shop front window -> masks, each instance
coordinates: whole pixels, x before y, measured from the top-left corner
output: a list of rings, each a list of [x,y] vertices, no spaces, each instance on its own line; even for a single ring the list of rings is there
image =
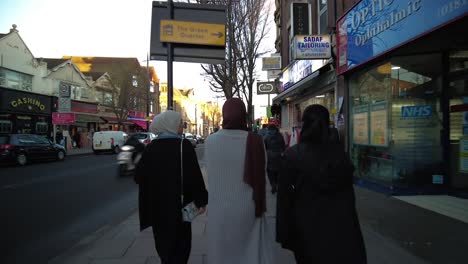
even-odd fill
[[[333,109],[334,111],[335,99],[335,95],[334,90],[329,90],[329,91],[313,96],[300,103],[301,112],[303,113],[306,107],[314,104],[318,104],[323,106],[327,108],[329,110],[330,114],[330,119],[331,124],[333,124],[334,118]]]
[[[11,133],[12,129],[12,122],[7,120],[0,120],[0,133]]]
[[[436,54],[396,57],[385,63],[353,75],[350,80],[350,115],[351,155],[357,170],[357,176],[371,179],[377,182],[393,185],[406,186],[421,186],[432,183],[433,176],[443,174],[442,164],[443,160],[442,155],[441,135],[442,127],[442,115],[440,107],[441,75],[441,56]]]
[[[456,187],[461,188],[468,186],[468,179],[466,176],[468,173],[468,161],[466,151],[468,143],[468,51],[464,50],[458,50],[450,53],[449,58],[448,87],[450,114],[450,144],[449,148],[450,154],[450,171],[452,178],[452,185]]]
[[[36,125],[36,133],[41,134],[47,133],[48,131],[48,124],[44,122],[37,122]]]

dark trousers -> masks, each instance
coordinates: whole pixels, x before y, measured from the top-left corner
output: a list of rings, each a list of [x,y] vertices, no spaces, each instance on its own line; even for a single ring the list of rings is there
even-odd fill
[[[275,170],[273,170],[267,169],[268,178],[271,186],[272,188],[276,188],[277,184],[279,171]]]
[[[191,240],[192,238],[191,223],[184,222],[180,224],[180,229],[179,227],[177,231],[172,238],[165,239],[158,237],[153,227],[153,232],[155,243],[156,250],[161,260],[161,264],[185,264],[188,262],[191,250]]]

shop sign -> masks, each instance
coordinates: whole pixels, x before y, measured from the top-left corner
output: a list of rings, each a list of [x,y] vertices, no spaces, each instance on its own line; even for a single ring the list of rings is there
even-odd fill
[[[38,113],[44,114],[46,113],[50,113],[51,109],[51,98],[47,96],[38,95],[30,93],[13,91],[7,90],[0,90],[0,109],[7,111],[17,112]]]
[[[278,89],[277,90],[276,83],[274,82],[257,82],[257,94],[276,94]]]
[[[282,72],[281,70],[268,70],[267,73],[267,79],[275,79],[279,78]]]
[[[364,145],[368,145],[369,143],[369,106],[367,105],[363,105],[359,106],[355,106],[353,109],[353,143],[355,144]]]
[[[97,104],[83,102],[71,100],[71,110],[72,112],[91,113],[98,113],[98,108]]]
[[[75,113],[61,113],[53,112],[52,115],[52,123],[55,125],[71,125],[75,123],[76,118]]]
[[[24,98],[19,98],[11,101],[10,103],[13,108],[17,108],[23,106],[21,105],[25,105],[30,111],[34,107],[42,111],[45,111],[45,106],[41,101],[34,98],[28,97],[22,97]]]
[[[418,105],[416,106],[402,106],[401,109],[401,117],[406,118],[425,118],[432,117],[432,106],[430,105]]]
[[[280,93],[288,89],[296,83],[300,81],[308,76],[325,65],[328,62],[325,60],[296,60],[287,68],[283,72],[282,79],[281,77],[282,84],[280,88]]]
[[[374,146],[388,146],[388,105],[386,101],[385,102],[381,102],[373,104],[370,107],[370,144]]]
[[[272,56],[270,57],[263,57],[262,60],[262,69],[263,71],[270,70],[281,70],[281,57],[279,56]]]
[[[409,41],[429,32],[439,26],[465,16],[468,11],[468,0],[362,0],[358,4],[337,21],[337,39],[338,73],[341,74]]]
[[[468,173],[468,137],[466,136],[465,136],[460,139],[460,142],[459,147],[460,145],[459,153],[460,151],[459,158],[459,168],[460,172],[464,173]]]
[[[128,115],[129,117],[138,118],[144,118],[146,117],[146,113],[145,112],[137,111],[130,110],[129,112],[128,110]]]
[[[331,46],[330,35],[301,35],[295,36],[294,43],[294,50],[293,59],[327,59],[331,57]]]

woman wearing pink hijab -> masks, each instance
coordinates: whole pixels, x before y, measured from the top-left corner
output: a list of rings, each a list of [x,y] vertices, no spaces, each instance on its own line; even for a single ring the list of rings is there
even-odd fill
[[[247,264],[269,264],[274,263],[273,254],[273,237],[269,237],[271,233],[267,231],[265,214],[266,208],[266,195],[265,191],[266,179],[266,166],[265,151],[262,138],[255,134],[247,131],[247,115],[244,103],[239,98],[233,98],[226,101],[223,107],[223,129],[209,136],[205,145],[205,151],[207,166],[208,187],[210,191],[207,228],[208,232],[208,264],[236,264],[240,263]]]

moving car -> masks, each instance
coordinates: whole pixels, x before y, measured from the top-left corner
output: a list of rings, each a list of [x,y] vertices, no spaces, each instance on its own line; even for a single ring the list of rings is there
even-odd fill
[[[116,154],[120,152],[120,148],[123,147],[129,135],[122,131],[100,131],[93,134],[93,150],[95,154],[104,151],[110,151]]]
[[[185,133],[184,132],[183,137],[191,142],[193,147],[196,148],[197,145],[197,141],[194,135],[190,133]]]
[[[140,142],[146,145],[148,145],[152,140],[156,139],[156,135],[154,133],[146,132],[139,132],[132,134],[132,136],[136,136]]]
[[[7,135],[0,135],[0,161],[12,161],[22,166],[27,164],[29,161],[53,159],[61,161],[65,159],[66,155],[66,151],[64,147],[54,143],[48,139],[42,136],[31,134],[9,134]]]

